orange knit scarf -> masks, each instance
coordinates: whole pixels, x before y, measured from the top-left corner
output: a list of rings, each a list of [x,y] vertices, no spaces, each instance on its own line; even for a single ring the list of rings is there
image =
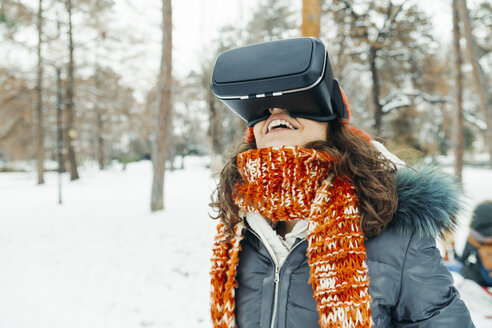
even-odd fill
[[[320,327],[372,327],[373,323],[371,318],[368,269],[365,261],[366,253],[364,238],[359,225],[360,218],[357,205],[357,198],[354,188],[347,179],[338,178],[333,181],[327,177],[332,160],[328,154],[296,146],[295,147],[267,148],[247,151],[239,155],[237,159],[238,167],[244,181],[236,186],[235,202],[242,211],[255,212],[273,221],[283,220],[308,219],[307,239],[308,243],[307,255],[310,268],[310,277],[319,316]],[[213,251],[211,275],[212,275],[211,308],[213,327],[230,328],[235,327],[235,308],[234,291],[237,286],[236,275],[241,247],[240,243],[244,235],[244,224],[241,220],[234,228],[235,235],[228,240],[224,223],[219,223]]]

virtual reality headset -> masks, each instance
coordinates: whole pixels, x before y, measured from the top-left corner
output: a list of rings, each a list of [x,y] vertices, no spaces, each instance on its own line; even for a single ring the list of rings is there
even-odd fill
[[[324,122],[339,118],[347,118],[348,114],[344,104],[338,83],[334,78],[328,55],[324,45],[319,39],[305,37],[267,42],[254,44],[228,50],[220,54],[216,60],[211,80],[211,91],[234,112],[247,122],[250,127],[269,116],[269,108],[285,108],[290,115]]]

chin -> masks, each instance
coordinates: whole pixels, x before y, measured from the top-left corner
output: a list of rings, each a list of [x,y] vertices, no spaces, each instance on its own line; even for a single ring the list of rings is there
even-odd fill
[[[277,142],[270,142],[259,145],[258,144],[258,148],[262,148],[277,147],[277,148],[285,146],[297,146],[301,144],[298,142],[279,141]]]

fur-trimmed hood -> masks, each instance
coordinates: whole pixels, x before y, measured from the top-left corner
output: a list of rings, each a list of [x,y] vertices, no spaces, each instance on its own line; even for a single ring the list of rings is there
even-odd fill
[[[457,223],[457,214],[463,208],[463,204],[460,198],[462,191],[461,185],[455,182],[451,176],[447,175],[432,167],[416,167],[415,169],[403,167],[396,172],[395,178],[398,196],[398,207],[393,219],[389,224],[387,228],[393,228],[400,232],[406,232],[410,231],[423,236],[435,237],[439,234],[449,231],[454,231]]]

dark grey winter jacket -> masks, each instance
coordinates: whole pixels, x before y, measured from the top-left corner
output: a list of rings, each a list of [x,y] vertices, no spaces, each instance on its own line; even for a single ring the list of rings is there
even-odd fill
[[[469,312],[454,286],[452,277],[444,265],[434,238],[443,230],[453,229],[455,215],[458,209],[457,188],[445,177],[432,170],[422,170],[419,175],[408,169],[400,169],[396,176],[399,199],[398,209],[390,225],[378,236],[367,240],[366,244],[370,281],[369,291],[372,298],[372,316],[376,327],[423,327],[464,328],[473,327]],[[238,284],[236,291],[236,322],[238,328],[305,328],[318,327],[318,315],[311,285],[308,283],[309,275],[309,268],[306,255],[307,243],[305,239],[296,241],[284,263],[280,268],[276,268],[267,250],[253,230],[248,230],[242,242],[237,278]]]

